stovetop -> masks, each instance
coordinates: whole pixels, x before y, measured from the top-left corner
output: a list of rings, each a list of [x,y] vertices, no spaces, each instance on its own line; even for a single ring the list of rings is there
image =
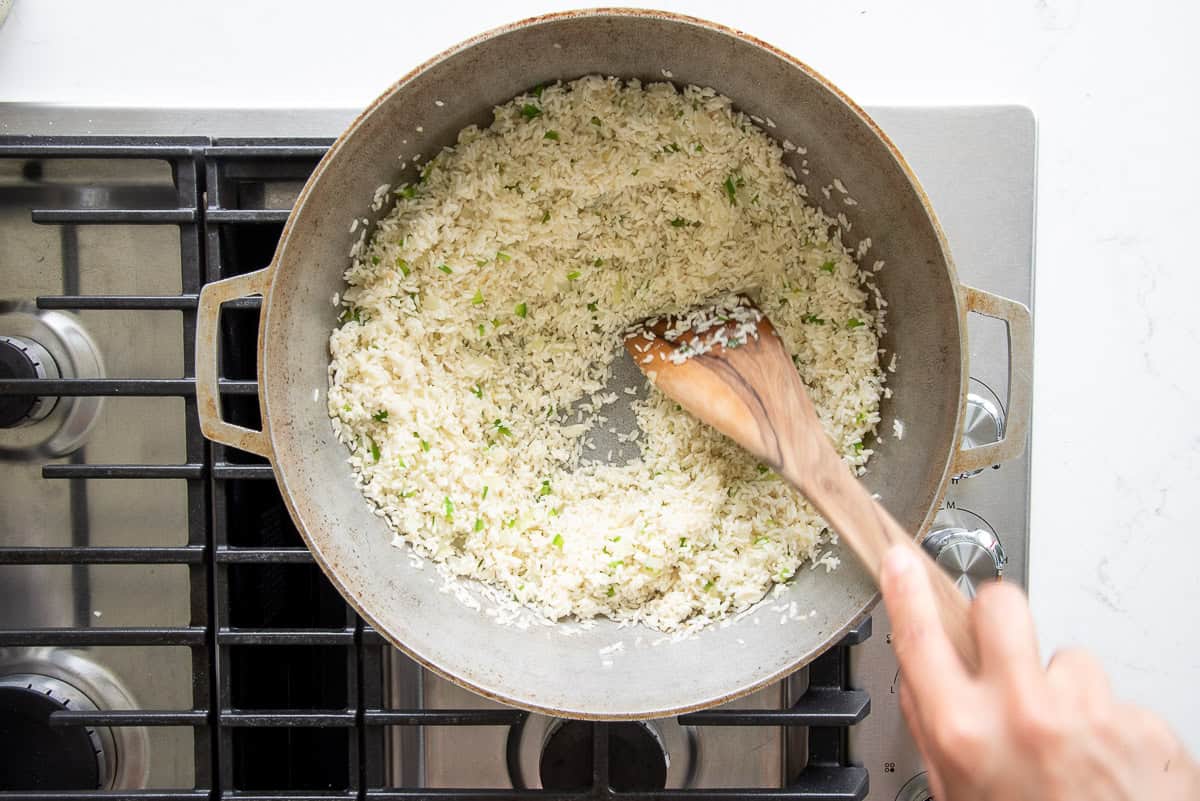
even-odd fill
[[[419,669],[355,616],[312,563],[281,503],[269,466],[252,456],[202,440],[195,417],[192,352],[196,297],[202,283],[265,266],[301,184],[351,112],[189,111],[8,108],[0,120],[0,335],[41,340],[61,374],[40,374],[44,421],[0,433],[0,704],[19,697],[30,722],[54,717],[46,741],[0,722],[0,747],[34,761],[71,750],[99,752],[83,764],[45,764],[42,789],[58,789],[68,780],[112,794],[123,788],[158,788],[155,797],[276,797],[285,793],[408,798],[434,787],[453,797],[588,797],[665,785],[655,797],[743,797],[717,788],[758,788],[772,797],[862,799],[922,798],[919,762],[898,713],[896,668],[882,611],[839,646],[785,682],[719,709],[647,724],[575,724],[504,708]],[[946,229],[963,281],[1027,303],[1031,302],[1035,134],[1029,111],[1015,107],[872,109],[920,175]],[[954,484],[936,527],[995,532],[1007,553],[1006,578],[1025,583],[1029,461],[1024,458]],[[222,393],[227,419],[256,426],[255,343],[258,303],[247,299],[222,316]],[[970,320],[972,385],[985,429],[1008,393],[1003,324]],[[8,402],[30,386],[0,378],[0,401]],[[0,791],[20,776],[0,768]]]

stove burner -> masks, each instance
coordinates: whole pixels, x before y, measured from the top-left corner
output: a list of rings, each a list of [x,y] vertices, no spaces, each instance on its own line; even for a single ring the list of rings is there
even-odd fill
[[[17,379],[58,378],[59,372],[56,364],[48,352],[35,341],[20,337],[0,335],[0,377]],[[52,397],[40,397],[29,395],[0,396],[0,428],[9,428],[33,423],[47,416],[55,406],[57,399]]]
[[[648,724],[624,722],[608,724],[610,787],[619,792],[650,791],[665,789],[667,778],[668,758],[662,742]],[[551,731],[542,751],[539,769],[543,789],[568,791],[590,788],[593,782],[593,744],[594,724],[583,721],[564,721]]]
[[[43,311],[28,303],[0,301],[0,378],[27,379],[90,379],[104,377],[104,367],[95,343],[74,315],[56,311]],[[94,396],[65,397],[19,395],[0,397],[0,459],[32,459],[64,456],[77,450],[84,444],[102,409],[102,398]]]
[[[34,674],[17,674],[0,678],[0,778],[1,790],[92,790],[105,787],[108,777],[107,763],[110,758],[97,731],[92,727],[51,725],[49,718],[52,713],[64,709],[96,709],[91,701],[65,682]]]

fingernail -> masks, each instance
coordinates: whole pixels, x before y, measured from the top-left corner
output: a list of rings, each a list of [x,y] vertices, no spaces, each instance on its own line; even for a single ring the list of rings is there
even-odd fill
[[[911,549],[903,545],[894,545],[884,556],[882,568],[884,574],[895,578],[899,578],[912,571],[917,566],[917,560]]]

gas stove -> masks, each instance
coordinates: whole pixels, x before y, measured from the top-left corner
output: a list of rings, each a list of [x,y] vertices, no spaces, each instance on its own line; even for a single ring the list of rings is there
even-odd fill
[[[669,798],[928,799],[920,762],[899,714],[889,623],[881,609],[835,648],[785,681],[725,706],[672,719],[604,724],[559,720],[504,707],[422,670],[361,621],[315,567],[286,513],[266,462],[202,439],[195,414],[193,343],[197,295],[203,283],[265,266],[302,183],[352,112],[83,109],[7,106],[0,119],[0,520],[0,798],[154,798]],[[939,213],[964,283],[1031,303],[1036,131],[1029,111],[1015,107],[870,109],[912,163]],[[956,480],[924,544],[967,590],[994,573],[1025,583],[1030,463],[1026,458]],[[1007,339],[1002,322],[972,316],[970,324],[971,396],[966,437],[979,444],[1001,435],[1007,394]],[[257,426],[255,357],[258,302],[248,298],[228,305],[222,319],[222,396],[227,420]]]

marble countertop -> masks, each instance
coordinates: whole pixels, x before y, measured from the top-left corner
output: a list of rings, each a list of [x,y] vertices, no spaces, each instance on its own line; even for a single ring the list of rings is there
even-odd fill
[[[1192,40],[1200,24],[1200,4],[1151,4],[1134,10],[1122,3],[1043,0],[1002,4],[964,4],[955,0],[761,3],[663,2],[657,5],[723,22],[770,41],[813,65],[861,103],[881,105],[1018,103],[1030,106],[1038,118],[1040,138],[1036,300],[1037,316],[1030,577],[1033,608],[1045,650],[1080,644],[1100,654],[1120,695],[1161,712],[1182,732],[1194,753],[1200,751],[1200,624],[1200,587],[1186,555],[1200,518],[1200,436],[1186,414],[1200,408],[1200,376],[1195,369],[1200,319],[1187,304],[1200,288],[1195,252],[1181,237],[1195,227],[1195,189],[1200,183],[1200,50]],[[0,100],[81,105],[172,107],[352,107],[364,105],[410,67],[467,36],[498,24],[569,5],[498,0],[487,3],[310,2],[261,0],[251,2],[165,3],[158,0],[18,0],[0,30]]]

